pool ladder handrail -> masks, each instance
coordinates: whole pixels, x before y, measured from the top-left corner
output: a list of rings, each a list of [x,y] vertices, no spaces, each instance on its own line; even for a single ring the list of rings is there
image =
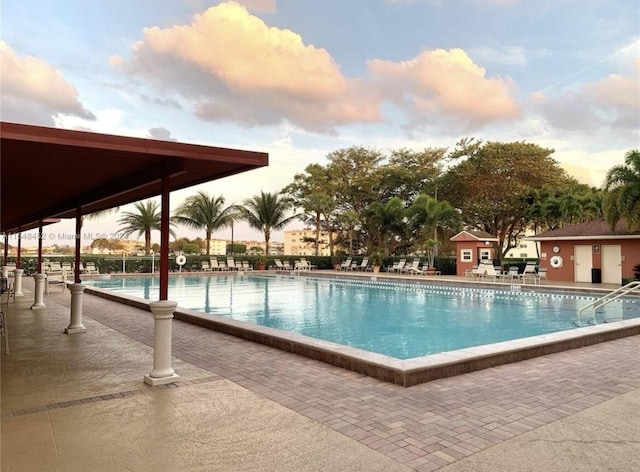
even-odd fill
[[[632,292],[640,287],[640,281],[633,281],[623,286],[622,286],[615,290],[582,307],[578,312],[578,318],[576,324],[581,327],[582,326],[582,313],[589,308],[593,308],[593,324],[596,325],[596,315],[597,309],[602,307],[613,301],[622,297]]]

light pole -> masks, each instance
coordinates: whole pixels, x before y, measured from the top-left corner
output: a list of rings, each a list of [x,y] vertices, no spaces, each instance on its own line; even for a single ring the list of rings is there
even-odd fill
[[[152,260],[151,259],[152,265],[152,274],[156,273],[155,272],[155,267],[154,262],[155,264],[155,258],[154,251],[152,250],[150,251]]]

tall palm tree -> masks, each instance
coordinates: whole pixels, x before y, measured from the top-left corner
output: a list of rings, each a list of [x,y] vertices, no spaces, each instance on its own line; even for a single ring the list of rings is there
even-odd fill
[[[234,207],[224,207],[225,199],[221,196],[210,196],[206,191],[200,191],[193,195],[187,198],[177,210],[172,220],[175,223],[182,224],[188,227],[199,230],[204,229],[206,241],[206,254],[210,255],[210,246],[213,232],[219,229],[229,226],[232,222]]]
[[[409,208],[408,214],[414,229],[418,234],[418,238],[425,242],[431,240],[438,242],[438,229],[457,229],[460,223],[460,218],[459,214],[453,206],[447,201],[439,201],[427,194],[420,194],[414,201]],[[435,255],[437,255],[437,244],[434,248]]]
[[[292,202],[278,193],[268,193],[261,191],[260,194],[244,201],[243,206],[236,207],[240,213],[240,218],[244,220],[253,228],[263,232],[265,239],[265,254],[269,255],[269,244],[272,230],[279,230],[295,219],[301,216],[297,214],[287,216],[288,211],[292,209]]]
[[[607,173],[604,186],[606,193],[604,200],[604,213],[608,223],[614,228],[617,222],[622,218],[626,218],[629,231],[634,231],[640,228],[640,149],[634,149],[627,152],[625,156],[625,164],[612,167]]]
[[[161,214],[159,208],[159,203],[153,200],[135,203],[134,206],[137,212],[124,212],[118,222],[118,223],[126,226],[117,232],[126,237],[136,232],[138,236],[144,234],[145,240],[145,254],[149,256],[151,248],[151,230],[161,230]],[[170,230],[170,234],[174,235],[174,231]]]
[[[369,232],[369,252],[375,252],[382,250],[385,256],[389,256],[396,250],[404,228],[405,209],[402,200],[398,197],[394,197],[385,203],[377,201],[370,204],[362,214],[363,220],[363,225]]]

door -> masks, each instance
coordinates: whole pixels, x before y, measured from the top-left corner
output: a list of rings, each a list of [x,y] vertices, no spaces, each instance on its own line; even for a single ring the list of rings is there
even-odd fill
[[[602,283],[621,284],[622,278],[622,268],[621,245],[603,245],[601,249],[602,261]]]
[[[575,282],[591,282],[592,254],[592,249],[591,245],[576,245],[574,248],[574,264]]]

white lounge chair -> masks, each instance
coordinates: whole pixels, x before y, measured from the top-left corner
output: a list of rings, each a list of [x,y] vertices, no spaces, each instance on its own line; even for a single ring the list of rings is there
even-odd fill
[[[502,279],[502,274],[490,263],[488,264],[482,264],[483,269],[484,267],[484,272],[483,276],[486,280],[490,279],[494,281],[498,281]]]
[[[520,274],[520,277],[523,283],[526,283],[528,279],[529,280],[534,283],[536,283],[536,263],[534,262],[527,262],[527,263],[522,274]]]
[[[233,271],[234,270],[239,270],[239,268],[235,263],[234,259],[232,257],[228,257],[226,267],[227,265],[227,270]]]
[[[87,262],[85,268],[85,273],[88,274],[99,274],[99,271],[95,265],[95,263],[93,262]]]
[[[211,271],[212,269],[210,263],[211,262],[206,261],[202,261],[201,263],[201,267],[202,271]]]
[[[364,257],[361,262],[360,264],[356,265],[356,266],[355,270],[362,271],[366,271],[371,269],[368,268],[369,264],[369,257]]]
[[[340,270],[350,270],[352,263],[352,259],[353,258],[349,257],[340,265]]]
[[[242,261],[241,262],[241,266],[243,270],[247,271],[251,271],[253,270],[253,266],[250,265],[248,261],[244,260]]]
[[[504,275],[504,279],[513,281],[515,279],[520,279],[520,275],[518,266],[510,266],[508,272]]]
[[[395,273],[400,273],[404,270],[406,263],[406,259],[401,259],[398,263],[398,265],[394,268],[392,268],[392,272]]]

